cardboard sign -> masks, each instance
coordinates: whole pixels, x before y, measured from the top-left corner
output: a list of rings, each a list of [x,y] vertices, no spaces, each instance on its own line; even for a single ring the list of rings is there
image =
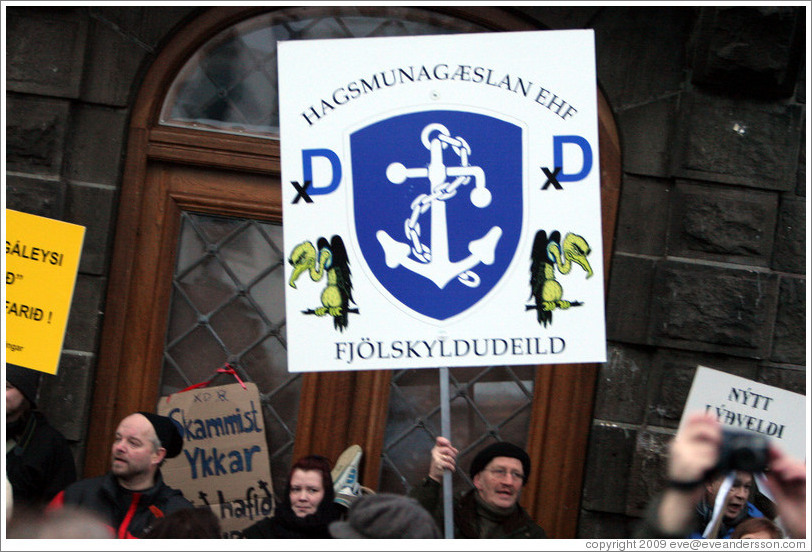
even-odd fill
[[[62,349],[84,239],[85,227],[17,211],[6,209],[6,362],[51,374],[56,374]]]
[[[684,423],[687,415],[694,412],[709,412],[717,416],[724,427],[758,434],[766,437],[775,443],[783,451],[799,459],[806,459],[806,437],[807,433],[806,398],[802,395],[744,378],[702,366],[698,366],[685,406],[680,426]]]
[[[274,501],[269,456],[259,394],[256,384],[245,382],[246,390],[239,384],[233,384],[195,389],[163,397],[159,401],[157,412],[174,420],[182,429],[184,448],[179,456],[167,460],[162,470],[165,481],[171,486],[180,489],[195,506],[209,506],[220,519],[224,537],[238,538],[242,530],[263,518],[273,515]]]
[[[599,362],[606,360],[604,313],[597,94],[593,30],[579,30],[293,41],[279,42],[280,125],[284,215],[288,365],[290,372],[459,366]]]

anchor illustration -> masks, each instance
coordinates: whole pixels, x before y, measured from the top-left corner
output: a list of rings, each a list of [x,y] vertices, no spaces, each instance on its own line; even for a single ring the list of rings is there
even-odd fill
[[[474,178],[475,186],[470,195],[471,204],[479,208],[486,208],[491,202],[491,192],[486,188],[484,171],[480,167],[468,165],[469,145],[460,137],[451,137],[447,128],[439,123],[433,123],[426,126],[421,133],[421,141],[430,152],[430,161],[427,167],[409,168],[398,162],[390,164],[386,171],[387,179],[394,184],[401,184],[409,178],[428,178],[431,193],[418,196],[412,203],[412,215],[404,223],[406,236],[412,244],[395,241],[386,231],[380,230],[375,235],[384,252],[386,265],[390,268],[401,266],[428,279],[442,289],[455,278],[469,287],[477,287],[480,282],[479,276],[471,270],[481,263],[492,265],[495,259],[495,250],[503,230],[495,225],[482,237],[468,243],[469,256],[453,263],[449,258],[448,233],[445,202],[455,196],[458,188]],[[431,248],[421,243],[418,217],[427,210],[431,210]],[[446,166],[443,161],[443,149],[450,147],[460,156],[461,166]],[[455,178],[452,182],[448,182],[449,177]],[[416,259],[410,258],[413,253]]]

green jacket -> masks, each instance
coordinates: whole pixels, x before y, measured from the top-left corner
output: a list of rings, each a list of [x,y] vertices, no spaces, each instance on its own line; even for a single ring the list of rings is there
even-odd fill
[[[472,489],[464,493],[454,501],[454,528],[455,538],[462,539],[481,538],[479,528],[480,514],[477,509],[476,490]],[[485,538],[547,538],[545,531],[535,522],[521,506],[517,504],[516,511],[504,518],[502,522],[495,526]],[[416,499],[426,510],[430,512],[441,530],[444,526],[442,491],[442,485],[427,476],[422,483],[412,489],[409,495]]]

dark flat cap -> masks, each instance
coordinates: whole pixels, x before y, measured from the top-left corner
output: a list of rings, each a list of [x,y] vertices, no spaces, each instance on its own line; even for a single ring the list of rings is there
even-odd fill
[[[336,538],[359,539],[416,539],[441,538],[442,534],[431,516],[415,499],[401,495],[385,493],[365,495],[353,502],[347,514],[346,520],[330,523],[329,530],[332,536]]]
[[[525,477],[525,481],[530,472],[531,462],[528,454],[520,447],[511,443],[505,442],[498,442],[490,445],[478,452],[471,463],[470,476],[472,478],[481,471],[496,457],[508,457],[518,459],[522,464],[523,470]]]
[[[173,458],[179,455],[183,447],[183,440],[180,428],[178,424],[168,417],[148,412],[140,411],[138,413],[144,416],[150,421],[163,448],[166,448],[166,458]]]

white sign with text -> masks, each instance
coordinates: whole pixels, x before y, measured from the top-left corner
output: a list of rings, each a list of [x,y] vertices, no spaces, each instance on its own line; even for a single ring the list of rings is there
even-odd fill
[[[755,433],[767,437],[785,452],[799,459],[806,458],[806,400],[803,395],[751,380],[702,366],[698,366],[685,406],[680,426],[684,423],[687,414],[698,412],[708,412],[714,414],[725,428]]]
[[[342,370],[597,362],[606,360],[597,96],[594,31],[578,30],[294,41],[279,42],[279,92],[284,231],[288,365],[290,372]]]

